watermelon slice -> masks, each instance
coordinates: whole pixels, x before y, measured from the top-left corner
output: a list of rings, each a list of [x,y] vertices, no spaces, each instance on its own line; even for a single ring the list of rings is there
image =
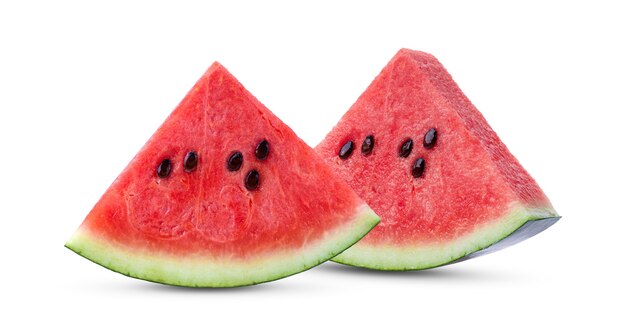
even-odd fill
[[[199,287],[227,287],[253,284],[273,280],[303,271],[333,257],[359,240],[378,223],[379,219],[348,185],[335,175],[319,156],[255,98],[220,64],[215,62],[107,190],[66,245],[80,255],[114,271],[133,277],[166,284]]]
[[[440,63],[430,54],[403,49],[390,62],[316,149],[335,170],[345,179],[382,219],[381,223],[361,241],[334,259],[338,262],[356,266],[387,270],[402,270],[430,268],[474,257],[497,250],[532,236],[547,228],[559,219],[550,202],[533,179],[510,153],[483,117],[464,95]]]

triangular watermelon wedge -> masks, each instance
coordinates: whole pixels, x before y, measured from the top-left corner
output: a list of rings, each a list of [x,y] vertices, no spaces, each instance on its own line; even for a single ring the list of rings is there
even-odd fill
[[[484,118],[465,96],[442,65],[431,55],[421,52],[402,49],[388,64],[316,149],[360,195],[382,219],[381,223],[361,241],[333,260],[356,266],[387,270],[401,270],[430,268],[482,255],[521,241],[546,229],[559,219],[550,202],[534,180],[507,149]]]
[[[379,219],[359,197],[292,131],[255,98],[220,64],[214,63],[118,177],[88,215],[66,246],[82,256],[112,270],[136,278],[167,284],[198,287],[227,287],[254,284],[273,280],[303,271],[330,259],[356,242],[378,223]]]

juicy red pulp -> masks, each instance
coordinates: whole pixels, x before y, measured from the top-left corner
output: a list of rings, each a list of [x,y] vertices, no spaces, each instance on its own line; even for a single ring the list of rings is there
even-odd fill
[[[261,254],[306,246],[328,235],[328,231],[346,225],[362,202],[346,184],[339,180],[326,164],[298,137],[255,98],[231,75],[221,66],[217,64],[210,68],[114,182],[89,214],[82,226],[94,236],[133,250],[142,249],[151,253],[161,252],[174,255],[191,255],[236,258],[256,257]]]
[[[393,244],[399,246],[411,244],[435,244],[455,239],[472,232],[505,216],[516,203],[532,207],[550,207],[549,201],[532,178],[508,151],[481,115],[465,97],[439,62],[431,55],[402,49],[382,71],[328,135],[315,149],[339,173],[382,219],[381,223],[360,242],[370,244]],[[376,139],[376,150],[369,156],[352,156],[346,160],[337,156],[337,148],[349,140],[361,140],[372,134]]]

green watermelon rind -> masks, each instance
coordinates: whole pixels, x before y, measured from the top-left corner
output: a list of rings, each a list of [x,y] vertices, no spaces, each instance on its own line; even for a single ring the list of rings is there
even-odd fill
[[[448,242],[442,242],[437,246],[426,246],[422,244],[401,246],[396,246],[377,244],[376,246],[358,243],[331,260],[335,262],[352,266],[371,269],[396,271],[401,270],[420,270],[433,268],[452,263],[468,255],[487,248],[512,234],[526,223],[530,221],[556,217],[558,216],[552,207],[540,208],[530,208],[520,204],[511,205],[511,208],[505,216],[498,219],[494,219],[492,223],[477,227],[476,230],[462,237],[456,238]]]
[[[97,236],[92,235],[88,230],[79,229],[65,245],[69,249],[89,260],[111,270],[130,277],[168,285],[192,287],[233,287],[251,285],[277,280],[309,269],[327,261],[359,241],[380,222],[380,218],[366,205],[361,205],[353,216],[347,219],[348,223],[327,233],[323,238],[300,249],[286,249],[281,253],[268,253],[253,260],[233,260],[229,261],[200,256],[193,258],[184,258],[147,252],[123,247]]]

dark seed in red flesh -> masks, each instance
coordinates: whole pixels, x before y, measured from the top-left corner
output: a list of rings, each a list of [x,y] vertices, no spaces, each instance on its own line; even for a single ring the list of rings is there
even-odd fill
[[[184,161],[184,170],[187,172],[191,172],[195,170],[197,166],[198,162],[198,156],[196,152],[192,151],[186,154]]]
[[[244,180],[244,183],[247,190],[252,191],[256,190],[258,188],[260,180],[259,174],[256,170],[252,170],[250,171],[249,171]]]
[[[243,161],[243,156],[240,151],[235,151],[227,160],[227,169],[230,171],[234,171],[232,172],[239,170],[242,165]]]
[[[374,144],[374,139],[373,135],[367,135],[362,144],[361,150],[364,155],[368,155],[371,154],[372,151],[375,143]]]
[[[268,157],[270,150],[270,146],[267,140],[262,140],[257,146],[255,150],[255,154],[256,158],[260,160],[264,160]]]
[[[351,155],[353,151],[354,145],[352,141],[348,141],[343,145],[339,151],[338,155],[340,158],[345,160],[346,159]]]
[[[424,172],[425,166],[425,160],[421,157],[414,162],[412,169],[412,173],[413,177],[417,178],[422,177]]]
[[[423,144],[426,149],[430,149],[434,147],[436,143],[437,139],[437,132],[435,128],[430,128],[424,136]]]
[[[407,139],[400,147],[398,153],[400,157],[404,157],[405,158],[409,156],[412,150],[413,144],[413,143],[412,139]]]
[[[170,159],[165,159],[164,158],[157,168],[156,172],[158,177],[162,178],[166,178],[170,175],[171,169],[171,163]]]

